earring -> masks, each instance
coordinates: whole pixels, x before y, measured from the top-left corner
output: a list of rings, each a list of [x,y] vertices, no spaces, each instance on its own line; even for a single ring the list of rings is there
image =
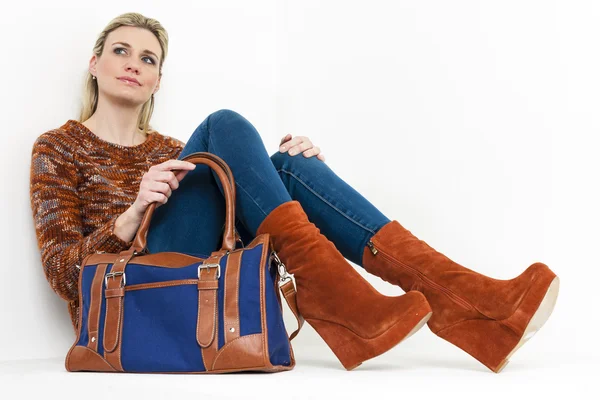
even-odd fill
[[[92,76],[92,80],[93,78],[95,81],[96,77],[97,76]]]

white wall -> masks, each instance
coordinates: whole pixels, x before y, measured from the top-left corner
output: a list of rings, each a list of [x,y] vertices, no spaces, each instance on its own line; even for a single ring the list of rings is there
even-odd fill
[[[331,1],[278,2],[278,72],[277,131],[307,135],[322,148],[329,165],[391,219],[396,219],[420,238],[462,265],[499,279],[513,278],[535,261],[544,262],[562,278],[560,294],[555,311],[543,329],[514,357],[537,357],[554,364],[557,352],[568,358],[599,356],[595,327],[599,325],[597,290],[600,262],[594,251],[599,248],[600,192],[598,188],[600,115],[600,58],[598,50],[600,3],[592,1]],[[451,358],[462,352],[431,334],[417,334],[407,350],[435,359],[441,353],[452,353]],[[371,279],[384,293],[399,294],[404,292],[378,279]]]
[[[38,135],[77,115],[82,79],[95,37],[110,18],[132,9],[161,20],[171,36],[170,51],[153,121],[159,131],[185,140],[209,112],[230,107],[245,115],[260,131],[269,152],[274,152],[284,133],[309,136],[322,150],[330,166],[390,218],[398,220],[420,238],[462,265],[499,279],[513,278],[533,262],[544,261],[561,277],[561,293],[554,313],[542,331],[514,357],[530,357],[553,362],[558,353],[566,360],[598,354],[592,334],[599,321],[595,285],[600,264],[594,253],[599,241],[598,147],[600,92],[598,38],[600,34],[600,7],[595,1],[355,1],[269,1],[185,2],[185,13],[143,1],[105,2],[102,10],[71,1],[19,6],[0,28],[4,41],[1,100],[3,180],[1,245],[4,256],[4,279],[0,279],[0,360],[64,356],[74,339],[64,302],[51,291],[40,267],[29,206],[28,179],[31,145]],[[436,357],[441,353],[458,356],[460,351],[429,333],[417,334],[403,350]],[[325,348],[307,324],[305,333],[294,341],[295,345]],[[399,288],[363,274],[385,294],[403,294]]]

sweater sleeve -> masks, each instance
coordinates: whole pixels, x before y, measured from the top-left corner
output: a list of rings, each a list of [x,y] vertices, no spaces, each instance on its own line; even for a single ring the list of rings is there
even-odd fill
[[[77,192],[78,178],[74,154],[74,147],[65,138],[47,131],[37,138],[32,148],[30,171],[30,199],[38,246],[41,253],[41,261],[45,275],[52,289],[62,298],[68,301],[78,300],[78,280],[81,262],[88,255],[97,251],[116,253],[130,247],[133,241],[126,242],[114,234],[114,224],[119,215],[112,216],[108,221],[86,236],[83,235],[82,217],[80,211],[80,199]]]

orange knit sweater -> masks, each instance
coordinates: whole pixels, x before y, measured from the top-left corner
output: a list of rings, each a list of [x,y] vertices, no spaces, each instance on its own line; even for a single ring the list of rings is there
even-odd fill
[[[78,121],[69,120],[59,128],[40,134],[33,145],[30,172],[30,188],[31,206],[43,270],[52,289],[62,298],[66,300],[75,332],[78,326],[78,279],[82,260],[89,254],[98,251],[117,253],[131,246],[132,241],[125,242],[113,233],[115,220],[132,205],[137,196],[142,177],[152,166],[178,157],[186,143],[154,131],[149,132],[144,143],[133,146],[123,146],[103,140]]]

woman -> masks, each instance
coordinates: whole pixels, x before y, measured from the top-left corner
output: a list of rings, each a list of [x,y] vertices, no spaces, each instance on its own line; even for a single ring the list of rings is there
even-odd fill
[[[325,165],[322,153],[307,137],[283,137],[280,151],[269,157],[258,132],[248,120],[232,110],[220,110],[209,115],[195,130],[187,143],[154,131],[149,125],[168,47],[168,35],[159,22],[136,13],[127,13],[112,20],[97,40],[89,66],[81,116],[39,136],[33,146],[31,170],[31,204],[44,271],[53,289],[68,302],[74,328],[78,326],[77,281],[82,258],[95,251],[116,253],[130,247],[148,204],[158,202],[147,238],[148,252],[176,251],[205,256],[219,248],[225,214],[222,186],[210,168],[181,160],[191,152],[211,152],[225,160],[233,172],[236,184],[236,228],[241,244],[268,232],[280,258],[296,278],[299,310],[348,370],[390,349],[426,324],[435,334],[461,348],[496,373],[502,369],[512,354],[544,324],[554,307],[558,291],[558,277],[543,263],[534,263],[513,280],[498,280],[481,275],[456,263],[415,237],[397,221],[389,219]],[[380,294],[345,259],[402,288],[407,293],[393,297]]]

